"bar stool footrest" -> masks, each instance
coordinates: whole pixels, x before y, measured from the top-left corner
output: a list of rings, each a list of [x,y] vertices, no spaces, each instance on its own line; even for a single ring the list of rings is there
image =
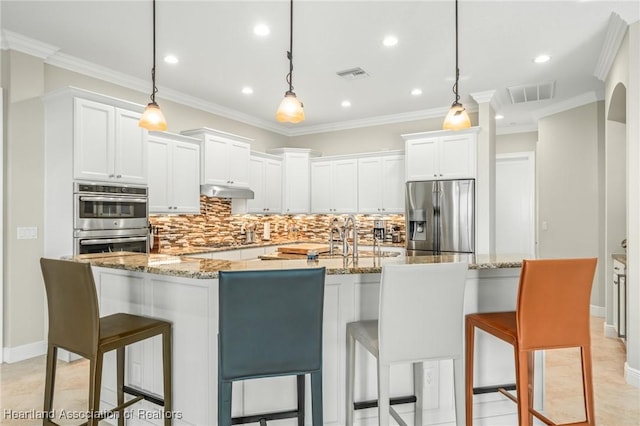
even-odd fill
[[[230,420],[232,425],[240,424],[253,423],[259,423],[263,424],[263,419],[264,421],[273,420],[278,420],[298,417],[298,410],[287,410],[289,411],[272,412],[268,413],[258,414],[247,416],[234,417]]]
[[[411,396],[397,397],[390,399],[390,405],[394,405],[410,403],[415,403],[417,400],[416,396],[412,395]],[[378,406],[378,400],[366,400],[368,401],[354,402],[354,410],[357,410],[370,408],[374,408]]]
[[[140,389],[127,386],[123,386],[123,391],[128,394],[134,396],[139,397],[152,403],[156,405],[164,407],[165,403],[164,404],[164,399],[159,396],[145,391]]]
[[[503,385],[490,386],[480,387],[473,387],[473,393],[474,395],[500,392],[500,388],[507,391],[516,391],[516,384],[505,384]]]

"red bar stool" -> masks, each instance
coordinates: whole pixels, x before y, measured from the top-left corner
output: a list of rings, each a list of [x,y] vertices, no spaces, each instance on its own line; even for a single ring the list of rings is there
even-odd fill
[[[533,425],[533,415],[549,426],[555,423],[533,408],[533,354],[537,350],[579,347],[581,352],[585,421],[571,424],[589,426],[595,425],[590,338],[590,298],[597,258],[583,259],[533,260],[524,260],[520,278],[516,311],[469,314],[466,318],[466,425],[471,426],[473,422],[473,390],[474,346],[475,328],[480,329],[514,346],[517,398],[503,389],[497,390],[518,404],[519,426]]]

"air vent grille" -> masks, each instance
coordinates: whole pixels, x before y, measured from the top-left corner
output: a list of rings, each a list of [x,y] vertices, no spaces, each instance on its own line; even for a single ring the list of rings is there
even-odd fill
[[[347,80],[352,80],[365,78],[369,76],[369,75],[366,71],[359,67],[349,69],[337,72],[336,74],[341,77]]]
[[[530,85],[512,86],[507,89],[509,93],[512,104],[527,103],[544,100],[552,99],[554,95],[555,83],[555,81],[548,82]]]

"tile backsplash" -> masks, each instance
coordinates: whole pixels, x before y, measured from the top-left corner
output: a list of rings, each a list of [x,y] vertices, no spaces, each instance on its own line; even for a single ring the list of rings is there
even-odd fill
[[[151,215],[150,220],[151,224],[159,228],[160,244],[161,250],[193,246],[213,246],[241,244],[245,243],[247,226],[252,223],[255,228],[255,242],[263,239],[265,224],[268,224],[270,241],[275,243],[296,240],[316,240],[326,242],[329,238],[329,230],[333,219],[337,217],[341,223],[346,215],[326,215],[320,214],[298,215],[241,215],[232,213],[231,200],[208,197],[201,194],[200,203],[201,211],[199,215]],[[376,215],[356,215],[360,244],[373,244],[373,221],[377,219],[386,219],[388,227],[399,226],[401,239],[405,241],[405,228],[404,217],[401,213],[382,216]]]

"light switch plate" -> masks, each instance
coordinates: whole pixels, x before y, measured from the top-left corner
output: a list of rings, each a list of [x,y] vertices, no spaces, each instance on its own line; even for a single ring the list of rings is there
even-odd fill
[[[17,227],[17,239],[20,240],[26,240],[37,239],[38,237],[38,230],[37,226],[19,227],[21,226]]]

